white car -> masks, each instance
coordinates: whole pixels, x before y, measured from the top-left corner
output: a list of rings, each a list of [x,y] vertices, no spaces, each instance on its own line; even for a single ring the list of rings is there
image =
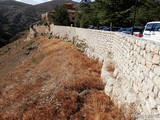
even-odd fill
[[[149,40],[160,42],[160,21],[155,21],[151,22],[148,22],[145,27],[143,34],[143,38]]]

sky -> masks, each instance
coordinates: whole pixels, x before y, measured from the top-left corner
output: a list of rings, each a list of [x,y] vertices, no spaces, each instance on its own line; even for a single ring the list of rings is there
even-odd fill
[[[36,5],[34,4],[44,3],[42,2],[52,1],[50,0],[15,0],[17,1],[26,3]],[[80,2],[82,0],[74,0],[72,1]],[[94,0],[92,0],[92,1],[93,1]]]

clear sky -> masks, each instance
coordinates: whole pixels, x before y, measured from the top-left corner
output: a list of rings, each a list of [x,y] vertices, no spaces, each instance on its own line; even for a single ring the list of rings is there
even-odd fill
[[[17,0],[15,1],[25,2],[23,3],[33,4],[33,5],[45,2],[50,1],[52,0]],[[80,2],[82,0],[74,0],[72,1]],[[94,0],[92,0],[92,1],[93,1]]]

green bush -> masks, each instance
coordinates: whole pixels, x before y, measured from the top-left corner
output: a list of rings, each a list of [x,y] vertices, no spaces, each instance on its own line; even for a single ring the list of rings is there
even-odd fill
[[[48,26],[48,23],[46,22],[41,23],[46,26]]]

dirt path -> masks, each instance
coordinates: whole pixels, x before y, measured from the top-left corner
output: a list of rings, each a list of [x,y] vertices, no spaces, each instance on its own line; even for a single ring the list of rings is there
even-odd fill
[[[92,60],[88,58],[77,50],[75,46],[70,43],[60,41],[56,39],[52,40],[42,37],[37,39],[34,41],[25,41],[22,39],[15,42],[7,46],[0,49],[0,120],[20,120],[86,120],[125,120],[130,118],[125,118],[121,111],[115,107],[109,97],[106,96],[103,91],[104,85],[100,79],[100,73],[101,65],[96,61]]]

